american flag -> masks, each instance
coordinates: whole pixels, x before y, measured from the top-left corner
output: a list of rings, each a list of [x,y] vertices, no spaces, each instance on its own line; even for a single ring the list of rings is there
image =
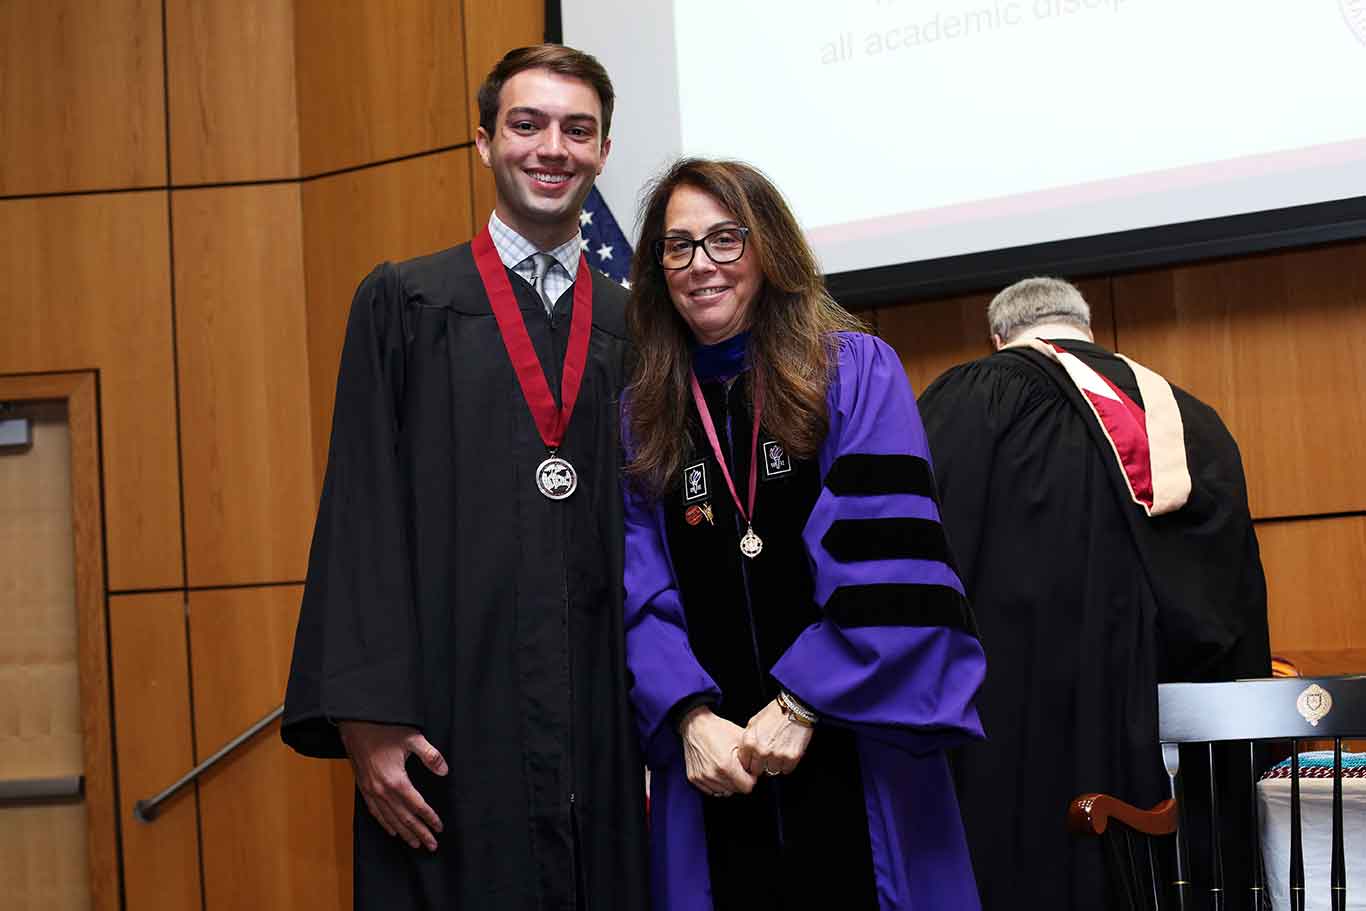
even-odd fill
[[[598,270],[624,287],[629,289],[628,278],[633,250],[597,188],[593,186],[584,204],[580,216],[581,246],[590,266]]]

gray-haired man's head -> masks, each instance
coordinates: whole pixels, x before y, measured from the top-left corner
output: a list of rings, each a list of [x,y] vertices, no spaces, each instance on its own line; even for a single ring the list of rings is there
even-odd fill
[[[996,295],[990,303],[987,312],[989,327],[994,342],[998,348],[1013,341],[1023,333],[1038,327],[1064,325],[1083,332],[1086,338],[1091,339],[1089,306],[1076,287],[1064,280],[1047,277],[1033,277],[1016,282]]]

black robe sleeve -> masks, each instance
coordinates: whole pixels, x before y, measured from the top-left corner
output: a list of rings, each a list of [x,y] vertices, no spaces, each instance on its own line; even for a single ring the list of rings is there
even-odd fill
[[[1036,385],[1019,374],[983,367],[978,361],[953,368],[938,378],[921,394],[918,403],[934,463],[935,481],[941,503],[953,503],[952,509],[944,509],[943,524],[970,602],[973,597],[971,580],[976,579],[981,556],[982,532],[988,520],[989,500],[1000,438],[1036,395]]]
[[[285,701],[281,735],[288,745],[307,756],[344,757],[345,753],[334,721],[356,720],[421,726],[423,721],[417,625],[412,586],[406,492],[397,455],[400,410],[405,380],[404,295],[396,269],[389,263],[376,268],[360,285],[353,302],[342,352],[328,462],[314,535]]]
[[[1159,620],[1164,659],[1159,679],[1202,682],[1270,675],[1269,636],[1265,579],[1249,505],[1241,457],[1235,441],[1215,411],[1177,387],[1173,388],[1183,419],[1192,484],[1190,499],[1180,511],[1151,521],[1140,538],[1153,566],[1154,583],[1161,593]]]

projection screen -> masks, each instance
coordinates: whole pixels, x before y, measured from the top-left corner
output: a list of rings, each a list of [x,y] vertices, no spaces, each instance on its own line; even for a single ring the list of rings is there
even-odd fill
[[[744,159],[768,172],[789,199],[843,302],[854,306],[980,287],[1041,270],[1076,275],[1366,235],[1366,0],[927,0],[675,0],[560,0],[563,41],[592,52],[608,67],[618,92],[612,153],[598,185],[623,226],[633,226],[640,187],[680,153]]]

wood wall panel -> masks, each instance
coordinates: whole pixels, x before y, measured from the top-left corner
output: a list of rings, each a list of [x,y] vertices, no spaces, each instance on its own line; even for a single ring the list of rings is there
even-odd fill
[[[337,872],[347,867],[351,845],[340,846],[323,822],[334,817],[331,763],[300,757],[285,748],[274,724],[209,773],[202,782],[205,892],[208,909],[338,907],[351,889]],[[195,722],[201,758],[236,735],[282,702],[302,588],[294,586],[190,593],[191,637],[194,666]]]
[[[4,888],[6,911],[89,911],[92,907],[88,858],[83,846],[87,836],[86,807],[81,802],[63,802],[41,805],[0,805],[0,882]],[[110,908],[118,908],[116,894]]]
[[[462,4],[459,0],[394,0],[388,3],[336,3],[329,0],[298,0],[295,5],[296,63],[303,171],[310,175],[468,142],[473,136],[467,107]]]
[[[880,309],[876,313],[877,328],[880,336],[898,352],[915,394],[919,395],[936,377],[949,368],[990,354],[992,349],[986,329],[986,306],[990,295],[970,295],[942,300]]]
[[[319,489],[327,452],[338,365],[350,302],[358,284],[374,266],[385,260],[400,260],[435,251],[469,240],[472,236],[469,199],[471,147],[307,182],[303,190],[305,254],[308,295],[308,355],[311,379],[315,476]]]
[[[188,787],[162,806],[160,814],[152,823],[136,822],[130,814],[134,802],[156,794],[194,766],[183,594],[175,592],[111,597],[109,603],[114,702],[117,729],[118,789],[122,811],[122,851],[126,908],[138,911],[183,911],[200,908],[199,847],[195,787]]]
[[[987,321],[987,307],[996,291],[881,309],[876,314],[878,332],[900,355],[914,391],[918,395],[948,368],[991,354],[992,348]],[[1113,348],[1115,333],[1109,278],[1080,280],[1076,283],[1092,310],[1092,329],[1098,343]]]
[[[472,139],[479,120],[476,97],[479,87],[490,70],[509,50],[542,42],[545,30],[545,4],[539,0],[508,0],[498,3],[487,0],[466,3],[466,69],[469,100],[469,122]],[[475,152],[473,159],[472,183],[473,220],[476,227],[485,224],[494,208],[495,195],[492,171],[483,166]]]
[[[1122,350],[1216,408],[1241,446],[1254,517],[1331,513],[1366,508],[1366,493],[1357,468],[1366,458],[1366,242],[1210,263],[1115,278],[1116,327]]]
[[[253,180],[292,177],[299,175],[299,130],[294,68],[295,35],[292,4],[275,0],[170,0],[166,3],[172,180],[176,184]]]
[[[1268,611],[1273,651],[1328,651],[1366,648],[1366,540],[1366,515],[1339,518],[1298,520],[1257,523],[1257,533],[1268,585]]]
[[[201,586],[303,579],[316,499],[313,490],[300,191],[297,184],[174,191],[173,195],[186,537],[189,584]]]
[[[472,125],[477,125],[478,115],[475,97],[480,84],[492,68],[510,49],[541,43],[545,32],[545,3],[539,0],[472,0],[465,5],[466,33],[465,37],[470,119]]]
[[[182,584],[166,196],[160,191],[0,202],[0,313],[5,318],[0,336],[0,373],[99,369],[100,401],[109,583],[112,589],[168,587]]]
[[[108,0],[94,4],[77,0],[8,0],[0,5],[0,196],[156,185],[165,182],[165,159],[161,12],[159,0]]]

